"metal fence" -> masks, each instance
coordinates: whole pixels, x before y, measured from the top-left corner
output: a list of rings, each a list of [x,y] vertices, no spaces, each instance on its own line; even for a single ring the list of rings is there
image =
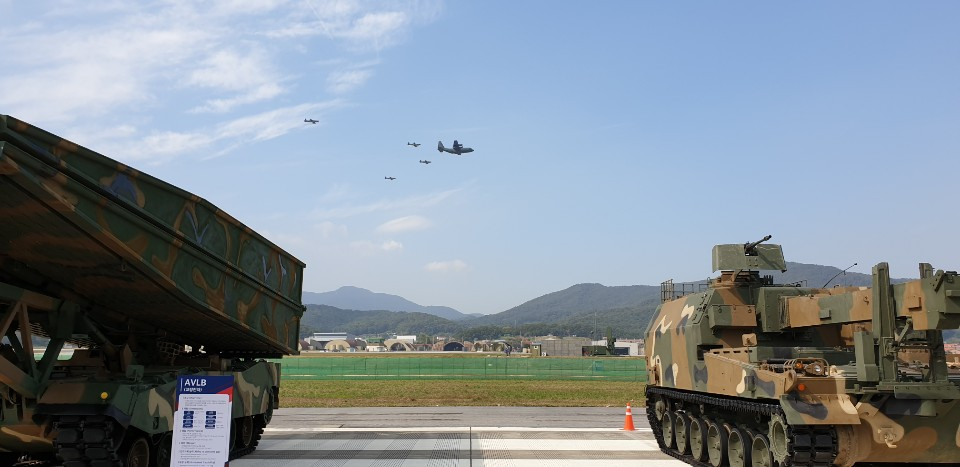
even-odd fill
[[[293,380],[436,379],[519,379],[542,380],[593,380],[646,382],[647,376],[644,359],[634,358],[530,358],[494,356],[479,358],[381,357],[352,356],[348,357],[286,357],[281,360],[281,378]]]

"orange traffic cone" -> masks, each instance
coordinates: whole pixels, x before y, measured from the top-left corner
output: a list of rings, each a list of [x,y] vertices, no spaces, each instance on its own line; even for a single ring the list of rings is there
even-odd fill
[[[626,406],[625,419],[623,430],[628,431],[635,431],[632,414],[631,406],[629,401]]]

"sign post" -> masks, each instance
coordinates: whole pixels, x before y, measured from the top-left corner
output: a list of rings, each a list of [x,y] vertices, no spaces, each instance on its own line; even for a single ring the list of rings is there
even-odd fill
[[[178,377],[177,398],[171,455],[172,467],[224,467],[229,465],[230,434],[234,377],[230,376],[182,376]]]

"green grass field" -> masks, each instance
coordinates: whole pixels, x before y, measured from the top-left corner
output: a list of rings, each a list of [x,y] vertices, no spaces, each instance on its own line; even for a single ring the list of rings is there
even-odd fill
[[[491,406],[603,407],[624,406],[632,400],[634,405],[643,404],[645,384],[636,382],[570,381],[465,380],[461,381],[439,380],[363,380],[303,381],[285,380],[281,382],[280,399],[281,407],[319,407],[324,408],[343,407]]]
[[[530,380],[599,380],[629,382],[646,382],[645,359],[636,357],[541,357],[515,356],[507,357],[501,354],[395,352],[384,354],[359,352],[353,353],[309,354],[281,359],[282,377],[288,380],[311,380],[434,379],[457,380],[475,379]]]
[[[469,353],[426,354],[422,353],[313,353],[282,359],[281,407],[376,407],[399,406],[499,406],[606,407],[625,406],[627,402],[642,403],[646,378],[645,363],[642,358],[601,358],[557,357],[537,358]]]

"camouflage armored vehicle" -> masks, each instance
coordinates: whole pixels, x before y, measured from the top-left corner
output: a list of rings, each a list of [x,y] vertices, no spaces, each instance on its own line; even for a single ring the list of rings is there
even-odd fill
[[[664,300],[646,330],[645,350],[650,376],[645,398],[649,422],[662,451],[696,466],[818,466],[887,463],[897,464],[960,463],[960,378],[947,371],[942,330],[960,327],[960,277],[953,271],[936,271],[928,264],[920,264],[919,279],[892,285],[886,262],[873,267],[872,287],[807,288],[798,284],[774,285],[771,276],[761,276],[759,271],[786,270],[781,246],[763,243],[769,236],[756,243],[719,245],[713,248],[713,271],[723,271],[701,291],[679,290],[669,281],[662,286]]]
[[[67,466],[169,465],[176,384],[179,375],[233,375],[235,380],[232,410],[231,458],[253,451],[278,402],[280,365],[263,359],[297,353],[304,264],[244,225],[201,198],[12,117],[0,117],[0,466],[25,458],[48,458]]]

